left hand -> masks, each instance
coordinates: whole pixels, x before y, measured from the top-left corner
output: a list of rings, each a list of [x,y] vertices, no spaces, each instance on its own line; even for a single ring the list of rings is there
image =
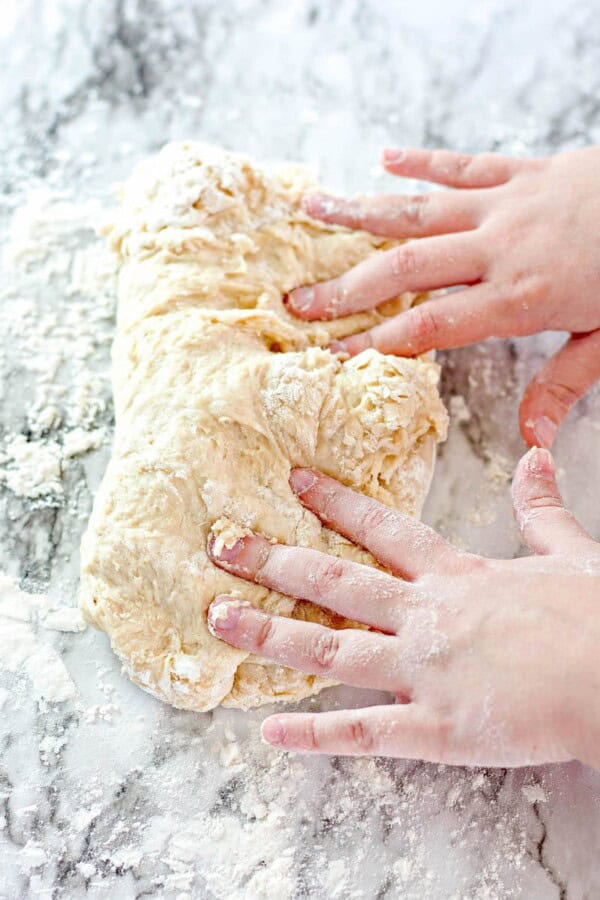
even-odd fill
[[[371,308],[403,291],[422,291],[464,285],[458,290],[414,307],[367,330],[333,343],[331,349],[355,355],[369,346],[389,354],[413,356],[428,350],[454,348],[489,338],[530,335],[545,330],[569,331],[572,336],[532,379],[523,397],[518,418],[525,443],[550,448],[569,409],[600,377],[600,147],[590,147],[542,159],[514,159],[496,154],[466,155],[443,150],[384,151],[383,165],[389,173],[442,184],[456,190],[416,195],[382,195],[351,200],[321,195],[305,196],[303,206],[308,215],[328,223],[362,229],[391,238],[421,238],[370,257],[339,277],[316,285],[299,287],[287,295],[288,310],[305,320],[330,319]]]
[[[211,632],[232,645],[303,671],[359,686],[390,691],[397,704],[322,713],[276,714],[263,723],[263,738],[284,749],[342,754],[373,754],[415,758],[450,764],[514,766],[578,758],[600,768],[600,671],[597,664],[600,641],[600,547],[562,506],[550,453],[534,448],[520,462],[513,485],[515,511],[523,536],[537,555],[511,560],[486,559],[458,551],[428,527],[309,469],[294,469],[290,483],[302,502],[327,525],[369,550],[387,572],[308,549],[274,544],[254,535],[215,556],[214,543],[208,546],[214,563],[234,574],[294,597],[309,600],[372,628],[336,630],[294,619],[274,616],[230,597],[217,597],[208,611]]]

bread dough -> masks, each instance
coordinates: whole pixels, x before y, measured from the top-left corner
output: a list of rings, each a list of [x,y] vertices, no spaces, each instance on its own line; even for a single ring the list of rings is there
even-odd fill
[[[178,143],[139,165],[122,190],[122,205],[107,233],[120,260],[118,330],[113,350],[113,383],[117,423],[112,455],[82,545],[81,607],[87,620],[107,632],[130,677],[148,692],[178,707],[205,711],[219,704],[246,708],[274,700],[295,700],[320,690],[327,682],[268,662],[233,648],[211,636],[206,625],[206,610],[217,593],[232,593],[275,613],[342,626],[351,624],[314,606],[246,583],[212,566],[205,547],[212,525],[225,536],[239,528],[256,530],[277,541],[309,547],[373,564],[372,557],[327,529],[299,503],[287,484],[291,466],[315,466],[348,485],[414,516],[419,514],[430,481],[436,442],[445,437],[446,415],[437,390],[438,368],[431,360],[392,358],[370,350],[344,362],[322,347],[332,338],[356,332],[413,303],[414,297],[406,294],[375,312],[353,315],[334,322],[304,323],[288,314],[281,296],[294,287],[336,276],[369,255],[392,245],[381,238],[319,223],[308,218],[298,205],[302,193],[317,186],[303,168],[264,169],[239,156],[197,143]]]

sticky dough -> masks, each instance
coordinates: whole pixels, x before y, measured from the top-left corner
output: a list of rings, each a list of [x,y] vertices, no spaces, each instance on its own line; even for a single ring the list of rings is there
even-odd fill
[[[317,185],[300,167],[263,168],[237,155],[196,143],[178,143],[140,164],[122,190],[122,204],[107,232],[120,261],[118,331],[113,350],[113,383],[116,413],[114,449],[82,545],[81,607],[87,620],[106,632],[133,682],[176,707],[205,711],[219,704],[247,708],[275,700],[294,700],[315,693],[329,682],[281,667],[220,642],[207,631],[206,610],[217,593],[232,593],[274,613],[345,627],[350,623],[311,605],[241,581],[215,568],[205,554],[211,526],[224,538],[250,528],[280,542],[305,546],[371,564],[371,556],[327,529],[298,502],[287,484],[291,466],[315,466],[348,485],[412,516],[419,514],[431,479],[436,442],[445,437],[446,415],[437,390],[438,368],[431,360],[393,358],[370,350],[343,362],[323,347],[333,338],[356,332],[410,305],[416,298],[405,294],[375,311],[328,322],[304,323],[287,313],[281,297],[294,287],[336,276],[371,254],[392,246],[381,238],[319,223],[305,216],[299,205],[301,194]]]

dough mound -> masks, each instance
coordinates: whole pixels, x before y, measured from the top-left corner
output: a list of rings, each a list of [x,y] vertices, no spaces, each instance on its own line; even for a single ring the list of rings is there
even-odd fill
[[[294,287],[336,276],[369,255],[393,245],[383,239],[313,221],[299,208],[301,194],[317,185],[302,168],[265,169],[224,150],[192,142],[167,145],[157,156],[141,163],[122,189],[122,207],[107,232],[120,261],[118,331],[113,350],[113,381],[117,425],[112,455],[83,540],[81,604],[86,619],[107,633],[132,680],[152,694],[180,708],[208,710],[219,704],[245,708],[276,700],[294,700],[313,694],[330,682],[293,671],[227,646],[208,633],[205,611],[217,593],[233,593],[276,613],[346,627],[352,623],[312,606],[244,582],[215,568],[206,556],[206,540],[213,525],[225,540],[239,528],[256,530],[280,542],[302,545],[372,564],[373,558],[326,528],[298,502],[287,484],[291,466],[315,466],[346,484],[411,515],[418,515],[430,483],[436,442],[446,437],[446,413],[437,390],[438,368],[431,360],[394,358],[369,350],[346,362],[322,348],[333,338],[356,332],[411,304],[415,298],[407,294],[371,313],[353,315],[335,322],[303,323],[287,313],[281,297]]]

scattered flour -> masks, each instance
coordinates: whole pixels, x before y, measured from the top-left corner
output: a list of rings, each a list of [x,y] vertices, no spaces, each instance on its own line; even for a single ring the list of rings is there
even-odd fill
[[[165,861],[172,873],[168,886],[191,890],[194,884],[196,871],[200,868],[211,894],[222,900],[291,900],[294,894],[294,845],[290,841],[289,831],[284,827],[285,809],[273,806],[267,816],[259,821],[245,823],[235,816],[226,813],[207,820],[202,816],[193,819],[171,834]]]
[[[105,439],[105,430],[101,428],[86,431],[78,426],[64,435],[62,451],[65,458],[72,458],[86,453],[101,446]]]
[[[62,632],[78,633],[85,630],[87,626],[82,617],[78,607],[72,607],[60,606],[48,610],[42,617],[42,623],[46,629]]]
[[[36,696],[50,703],[57,703],[75,699],[77,695],[77,691],[65,665],[58,653],[52,648],[39,642],[36,636],[33,625],[38,616],[40,609],[49,603],[48,598],[44,595],[33,595],[20,590],[15,581],[7,576],[0,574],[0,668],[15,674],[26,674],[30,680]]]
[[[101,446],[105,438],[105,430],[100,428],[87,431],[79,427],[65,433],[62,445],[51,439],[28,440],[23,434],[12,435],[5,439],[4,448],[0,455],[0,484],[4,484],[16,495],[31,499],[36,499],[49,496],[61,497],[63,493],[62,476],[66,465],[75,457],[86,453]],[[52,407],[46,407],[46,412]]]
[[[0,483],[19,497],[59,504],[64,493],[63,478],[75,458],[100,447],[106,438],[105,429],[97,427],[97,420],[110,402],[109,375],[106,362],[106,344],[112,340],[111,329],[106,327],[114,315],[114,260],[95,231],[103,221],[103,209],[97,201],[77,204],[46,190],[32,192],[26,204],[14,213],[8,240],[3,253],[3,264],[10,276],[0,290],[0,329],[7,339],[0,348],[0,390],[7,399],[8,419],[14,421],[13,429],[0,438]],[[65,304],[47,305],[48,285],[58,287],[67,300]]]
[[[25,871],[31,871],[41,867],[47,862],[47,854],[43,847],[39,844],[33,841],[28,841],[19,854],[19,861],[21,869]]]
[[[539,803],[544,803],[548,801],[548,797],[544,789],[538,784],[532,784],[528,785],[524,785],[521,789],[523,794],[530,804]]]
[[[456,422],[460,424],[464,424],[470,422],[472,418],[471,412],[467,404],[464,396],[460,394],[450,396],[448,404],[450,417],[452,422]]]
[[[486,467],[484,471],[484,476],[494,489],[498,491],[504,490],[511,480],[513,475],[514,466],[508,458],[502,454],[488,451],[487,456]]]
[[[0,471],[0,482],[5,484],[14,493],[20,496],[34,499],[50,494],[61,495],[63,491],[61,480],[61,455],[60,446],[54,441],[28,441],[24,435],[16,435],[5,442],[4,451],[0,461],[3,467]]]

